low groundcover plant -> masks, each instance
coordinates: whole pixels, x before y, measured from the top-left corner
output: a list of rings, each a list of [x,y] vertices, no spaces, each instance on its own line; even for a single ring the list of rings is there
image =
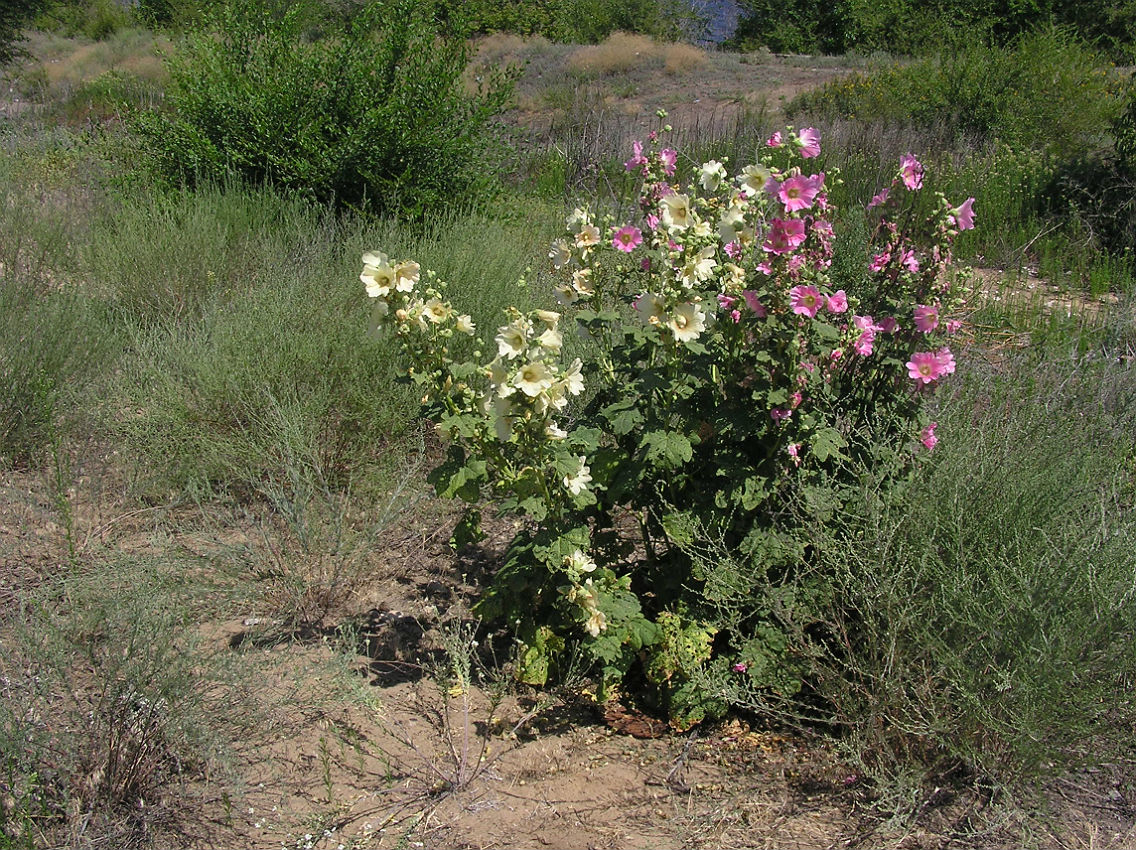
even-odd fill
[[[681,728],[726,710],[726,696],[705,686],[707,672],[748,677],[750,685],[790,696],[802,688],[805,658],[778,623],[790,604],[799,618],[824,599],[749,599],[746,617],[723,618],[719,603],[739,577],[694,556],[699,541],[711,541],[756,563],[774,588],[808,549],[778,521],[787,499],[815,480],[879,457],[885,445],[898,469],[909,474],[915,458],[935,447],[935,426],[923,414],[923,401],[956,366],[949,342],[965,292],[949,271],[953,238],[974,225],[973,197],[956,207],[940,196],[930,217],[916,217],[924,170],[915,155],[904,156],[893,180],[869,203],[870,244],[864,247],[865,283],[832,280],[835,211],[827,194],[837,177],[808,168],[820,152],[820,133],[809,128],[773,134],[760,161],[731,174],[725,162],[705,162],[686,186],[674,181],[679,156],[654,132],[625,165],[642,182],[634,221],[577,207],[566,219],[567,233],[550,248],[560,310],[509,311],[488,364],[475,344],[457,342],[476,333],[471,320],[446,300],[444,282],[411,260],[393,260],[379,252],[365,254],[362,274],[377,326],[395,334],[409,363],[408,376],[423,392],[423,413],[448,441],[448,455],[430,476],[438,493],[526,518],[478,607],[481,617],[508,623],[520,646],[518,677],[542,685],[580,656],[598,669],[600,699],[633,692]],[[569,314],[583,339],[583,358],[567,358],[564,334]],[[457,543],[477,538],[481,514],[471,506],[454,537]]]

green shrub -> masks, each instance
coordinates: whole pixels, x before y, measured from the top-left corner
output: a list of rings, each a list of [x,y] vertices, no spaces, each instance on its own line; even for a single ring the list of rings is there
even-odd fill
[[[321,40],[306,40],[302,6],[294,6],[278,18],[240,3],[223,6],[210,13],[204,26],[190,34],[170,63],[169,112],[140,114],[134,123],[160,172],[193,183],[235,175],[252,183],[269,183],[339,206],[422,214],[433,207],[478,204],[492,188],[498,147],[491,129],[492,118],[503,107],[510,88],[506,73],[493,73],[475,94],[465,93],[466,44],[441,33],[431,5],[402,0],[375,0]]]
[[[853,74],[797,98],[786,107],[790,115],[909,123],[917,127],[947,126],[957,138],[983,142],[996,138],[1013,147],[1025,147],[1068,154],[1095,149],[1106,142],[1109,127],[1121,111],[1120,86],[1099,55],[1083,45],[1067,30],[1049,27],[1023,36],[1004,49],[977,45],[871,74]]]

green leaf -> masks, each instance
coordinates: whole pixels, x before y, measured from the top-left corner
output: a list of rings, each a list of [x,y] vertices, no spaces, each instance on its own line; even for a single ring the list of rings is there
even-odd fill
[[[607,407],[600,411],[600,415],[608,422],[614,435],[621,436],[628,434],[637,426],[641,424],[644,420],[642,413],[633,406],[633,402],[621,402]]]
[[[486,535],[481,526],[482,515],[480,509],[470,508],[465,511],[461,519],[456,525],[449,544],[456,550],[484,539]]]
[[[681,433],[670,431],[656,431],[645,434],[641,444],[645,450],[645,456],[648,462],[662,469],[676,469],[692,459],[693,449],[691,442]]]
[[[843,460],[848,460],[847,456],[843,454],[840,450],[847,447],[848,443],[836,429],[830,427],[822,429],[815,434],[810,441],[811,454],[818,460],[822,462],[832,459]]]

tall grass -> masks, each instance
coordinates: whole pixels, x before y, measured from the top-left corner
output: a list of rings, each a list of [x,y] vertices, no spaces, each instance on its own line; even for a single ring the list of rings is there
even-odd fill
[[[1054,772],[1115,757],[1127,746],[1136,706],[1132,691],[1136,662],[1131,633],[1136,624],[1136,558],[1129,543],[1136,532],[1136,376],[1129,353],[1119,358],[1115,343],[1090,355],[1026,352],[989,366],[972,358],[935,412],[940,442],[930,455],[920,447],[915,475],[897,487],[874,470],[864,470],[859,485],[838,495],[843,511],[816,511],[826,501],[812,493],[797,519],[812,531],[806,560],[793,580],[768,590],[786,624],[823,599],[820,616],[797,621],[796,652],[813,685],[804,702],[787,710],[835,725],[848,754],[868,775],[889,781],[914,774],[935,782],[959,770],[984,787],[1025,786]],[[772,694],[751,692],[736,697],[748,707],[785,717],[786,705]]]
[[[159,474],[154,484],[202,493],[224,490],[248,494],[297,467],[341,486],[368,468],[395,469],[418,403],[409,387],[399,383],[391,340],[369,334],[369,303],[358,280],[360,255],[370,249],[417,260],[450,281],[453,296],[490,337],[504,305],[528,298],[516,283],[541,254],[547,225],[451,215],[413,229],[395,222],[340,219],[268,190],[214,188],[164,197],[138,197],[95,228],[90,247],[91,266],[101,290],[121,314],[132,352],[117,383],[116,405],[124,412],[116,433]]]

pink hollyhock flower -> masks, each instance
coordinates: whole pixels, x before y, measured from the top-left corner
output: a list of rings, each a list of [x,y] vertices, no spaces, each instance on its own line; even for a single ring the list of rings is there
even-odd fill
[[[895,317],[886,317],[874,326],[876,331],[890,334],[896,330],[898,323]]]
[[[916,305],[913,315],[915,324],[918,330],[924,333],[928,333],[935,330],[938,326],[939,322],[939,305],[935,304],[931,305]]]
[[[919,271],[920,265],[913,249],[906,249],[900,255],[900,261],[903,266],[913,273]]]
[[[937,354],[933,352],[916,352],[906,364],[911,379],[927,384],[932,382],[939,378],[942,373],[939,359]]]
[[[799,175],[790,178],[781,183],[777,196],[784,206],[787,212],[794,212],[810,208],[821,187],[822,177],[819,181],[816,175],[809,177]]]
[[[724,252],[732,259],[737,259],[742,255],[743,250],[738,242],[734,241],[726,244],[723,248]]]
[[[771,148],[779,148],[782,144],[782,135],[780,131],[777,131],[766,141],[766,145]]]
[[[800,132],[796,140],[797,145],[801,148],[800,153],[803,158],[812,158],[820,155],[820,134],[818,130],[814,128],[806,128]]]
[[[741,313],[739,309],[734,309],[730,311],[729,315],[732,321],[737,325],[740,321],[741,317]]]
[[[789,291],[791,308],[793,313],[810,317],[815,317],[822,304],[822,295],[816,287],[799,285],[794,287]]]
[[[870,209],[883,204],[888,200],[889,188],[885,187],[869,201],[867,208]]]
[[[842,358],[844,353],[842,349],[837,348],[832,351],[830,355],[831,362],[836,362]]]
[[[853,344],[853,350],[858,354],[862,356],[868,356],[872,354],[873,350],[875,335],[874,331],[870,330],[864,330]]]
[[[617,230],[613,234],[613,247],[620,251],[628,253],[632,252],[642,241],[642,233],[638,228],[629,224]]]
[[[805,240],[805,221],[798,219],[785,220],[779,219],[774,219],[768,236],[762,247],[765,252],[780,255],[790,253],[800,246]]]
[[[862,331],[875,331],[879,329],[875,323],[872,316],[868,315],[863,316],[857,315],[853,315],[852,320],[853,325]]]
[[[873,272],[878,272],[883,270],[887,266],[891,259],[890,252],[883,252],[874,256],[869,268]]]
[[[909,154],[905,154],[901,159],[901,166],[900,175],[905,186],[910,190],[917,190],[921,188],[924,174],[924,169],[920,162],[913,156]]]
[[[769,276],[773,274],[773,270],[771,264],[767,261],[763,261],[755,266],[756,270],[761,272],[766,275]]]
[[[675,171],[677,160],[677,151],[668,148],[664,148],[659,155],[664,167],[664,173],[668,176],[672,176]]]
[[[723,293],[717,294],[717,301],[720,307],[725,310],[731,310],[737,302],[738,298]]]
[[[770,412],[771,418],[776,422],[781,422],[791,417],[792,411],[788,409],[780,408],[773,408]]]
[[[920,440],[927,450],[932,450],[938,442],[938,439],[934,432],[937,426],[937,422],[933,422],[922,429],[920,436]]]
[[[951,216],[960,231],[970,230],[974,228],[974,217],[973,205],[976,198],[970,197],[961,205],[951,211]]]
[[[954,319],[944,322],[944,328],[947,334],[954,334],[961,328],[962,324],[961,320]]]
[[[802,445],[801,443],[792,443],[787,446],[786,451],[790,456],[795,458],[799,457],[799,453]]]
[[[954,373],[956,366],[954,356],[947,346],[936,351],[935,355],[938,365],[940,375],[948,375]]]
[[[839,290],[826,298],[826,307],[829,312],[837,314],[845,312],[848,308],[847,296],[844,290]]]
[[[633,142],[633,157],[625,163],[625,169],[629,172],[647,165],[648,161],[643,155],[643,143],[637,140]]]
[[[732,666],[732,672],[743,673],[747,671],[748,667],[745,662],[738,662]]]
[[[658,216],[652,213],[647,215],[645,222],[650,230],[657,230],[659,225],[660,220]]]
[[[755,313],[758,318],[765,318],[767,314],[766,308],[761,303],[758,299],[756,292],[752,290],[744,290],[742,294],[745,301],[750,310]]]
[[[802,393],[798,392],[794,392],[790,398],[790,405],[791,409],[795,409],[800,406],[801,402],[803,401],[803,397]]]

